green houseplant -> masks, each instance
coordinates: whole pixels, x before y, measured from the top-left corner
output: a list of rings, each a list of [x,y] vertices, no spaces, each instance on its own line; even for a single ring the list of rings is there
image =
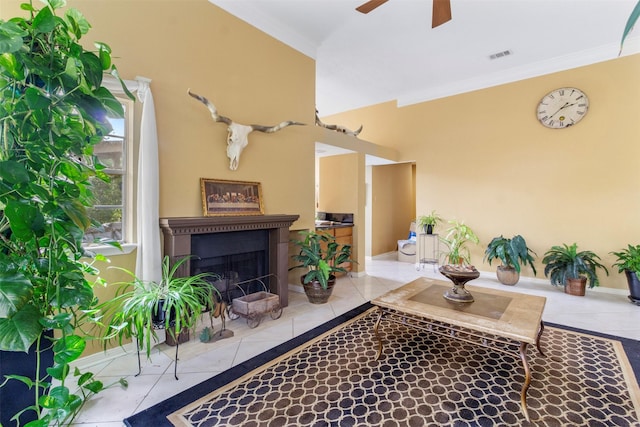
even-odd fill
[[[433,210],[430,214],[418,217],[418,225],[424,232],[428,234],[432,234],[434,229],[437,225],[443,221],[443,218]]]
[[[440,240],[447,246],[447,250],[443,252],[445,259],[445,264],[461,264],[463,263],[470,264],[470,253],[468,245],[471,244],[479,244],[479,239],[472,229],[462,221],[450,220],[448,223],[450,224],[445,237]]]
[[[91,26],[78,10],[69,8],[61,15],[56,14],[66,3],[62,0],[47,0],[39,10],[30,1],[21,5],[27,16],[0,22],[0,349],[2,353],[25,352],[14,365],[2,363],[3,370],[23,369],[33,355],[33,365],[21,376],[7,376],[0,391],[16,404],[8,409],[4,405],[8,399],[3,396],[0,422],[8,426],[13,415],[21,423],[36,419],[33,425],[67,424],[72,421],[88,397],[104,387],[89,373],[82,374],[70,368],[70,363],[80,356],[86,344],[86,336],[78,332],[83,324],[94,321],[96,298],[87,275],[98,273],[86,259],[82,244],[84,233],[90,223],[86,208],[92,204],[91,176],[107,179],[92,154],[95,146],[111,131],[107,115],[123,117],[121,103],[102,85],[103,73],[110,69],[115,73],[111,63],[111,50],[106,44],[97,43],[94,51],[86,50],[79,42]]]
[[[619,273],[625,273],[630,293],[629,298],[635,305],[640,305],[640,281],[638,275],[640,272],[640,245],[634,245],[628,244],[627,248],[617,252],[610,252],[616,257],[616,261],[613,265],[613,267],[617,267]]]
[[[600,263],[600,257],[592,251],[578,251],[576,242],[571,245],[563,244],[560,246],[553,246],[546,252],[542,261],[545,266],[544,272],[545,276],[550,278],[551,284],[555,286],[563,286],[566,293],[573,295],[584,296],[585,292],[586,284],[591,288],[599,285],[599,280],[597,274],[597,269],[603,269],[608,276],[608,271],[606,267]]]
[[[216,300],[215,295],[218,291],[211,283],[220,277],[211,273],[202,273],[191,276],[177,276],[178,269],[191,257],[182,257],[172,265],[168,256],[164,256],[162,264],[162,274],[160,282],[142,281],[133,273],[125,269],[118,268],[130,276],[132,280],[114,284],[118,286],[115,297],[100,306],[105,314],[111,319],[107,329],[106,339],[116,338],[121,346],[124,338],[135,338],[139,347],[144,347],[149,357],[152,346],[152,339],[157,339],[156,329],[160,325],[176,342],[181,332],[195,327],[200,316],[205,309],[214,309]]]
[[[519,280],[521,269],[523,265],[530,265],[535,276],[537,272],[535,268],[533,255],[535,254],[527,245],[525,240],[521,235],[516,235],[512,238],[506,238],[501,235],[498,237],[493,238],[486,248],[484,259],[491,265],[491,261],[497,259],[503,264],[497,267],[497,277],[500,283],[507,285],[515,285]]]
[[[348,272],[342,265],[355,262],[351,257],[351,245],[346,244],[341,246],[336,241],[335,237],[323,232],[307,231],[300,231],[301,239],[291,241],[299,250],[299,254],[292,255],[292,259],[300,264],[291,267],[288,269],[303,268],[308,271],[300,278],[309,302],[318,304],[327,302],[332,292],[335,281],[335,274]]]

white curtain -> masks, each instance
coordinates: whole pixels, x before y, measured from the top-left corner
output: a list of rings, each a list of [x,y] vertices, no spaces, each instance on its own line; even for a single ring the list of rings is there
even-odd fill
[[[153,98],[150,88],[151,79],[137,76],[134,81],[125,80],[126,87],[131,93],[136,93],[138,100],[142,102],[142,112],[141,116],[137,184],[137,248],[136,271],[137,277],[144,281],[161,281],[161,257],[159,219],[159,172],[157,131]],[[124,92],[119,81],[107,75],[103,81],[103,86],[115,94],[123,94]]]

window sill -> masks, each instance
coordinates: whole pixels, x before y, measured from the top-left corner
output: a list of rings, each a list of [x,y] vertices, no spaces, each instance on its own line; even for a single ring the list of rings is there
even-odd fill
[[[85,247],[85,251],[106,256],[122,255],[126,255],[132,252],[139,246],[135,243],[125,243],[121,245],[122,250],[116,247],[108,245],[101,245],[89,246]]]

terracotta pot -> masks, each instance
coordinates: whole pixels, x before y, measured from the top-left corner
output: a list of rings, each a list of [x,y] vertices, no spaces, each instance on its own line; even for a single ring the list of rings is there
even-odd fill
[[[515,268],[510,266],[505,266],[501,265],[497,267],[496,275],[499,282],[503,284],[512,286],[516,284],[519,280],[519,274]]]
[[[304,282],[304,276],[301,276],[301,282],[303,286],[308,299],[310,303],[315,304],[322,304],[327,302],[332,293],[333,288],[335,284],[335,276],[330,276],[325,290],[319,282],[314,280],[306,284]]]
[[[572,295],[579,296],[584,296],[586,287],[587,277],[581,277],[579,278],[571,279],[567,279],[565,285],[565,293]]]

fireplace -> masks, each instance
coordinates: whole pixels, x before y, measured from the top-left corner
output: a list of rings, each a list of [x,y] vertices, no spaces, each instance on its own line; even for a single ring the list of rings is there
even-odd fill
[[[289,228],[294,221],[298,219],[299,215],[262,215],[258,216],[241,216],[161,218],[160,225],[164,238],[164,254],[174,259],[193,254],[195,257],[182,265],[177,274],[187,275],[205,271],[227,276],[234,281],[242,281],[261,276],[270,276],[264,283],[269,287],[268,291],[279,295],[281,307],[288,306],[288,264]]]

